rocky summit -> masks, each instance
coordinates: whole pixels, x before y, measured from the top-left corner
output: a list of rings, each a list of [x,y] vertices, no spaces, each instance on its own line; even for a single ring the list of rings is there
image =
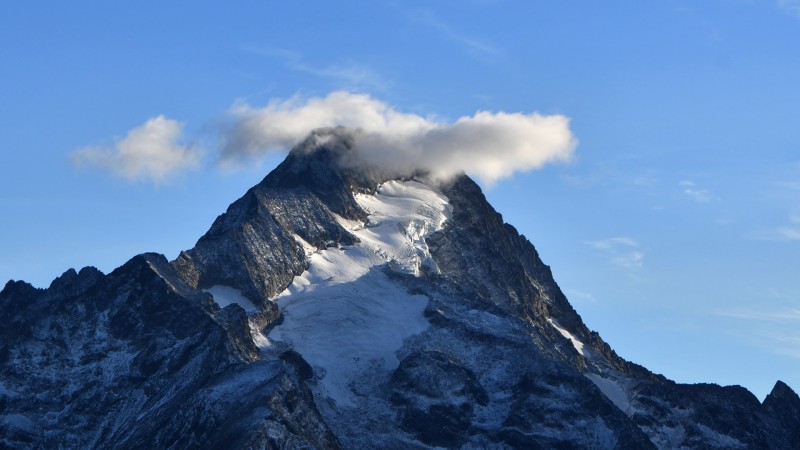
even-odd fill
[[[140,254],[107,275],[91,267],[66,272],[45,289],[10,280],[0,294],[0,448],[123,448],[416,449],[439,448],[486,449],[589,448],[800,449],[800,397],[780,380],[763,403],[743,387],[676,383],[623,359],[580,319],[531,243],[496,213],[475,183],[465,174],[443,182],[421,173],[394,174],[352,159],[355,132],[338,128],[319,130],[291,151],[285,161],[220,215],[193,248],[169,262],[162,254]]]

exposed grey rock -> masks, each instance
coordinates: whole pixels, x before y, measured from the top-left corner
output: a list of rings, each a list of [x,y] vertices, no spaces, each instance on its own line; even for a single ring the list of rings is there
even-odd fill
[[[404,359],[392,377],[393,394],[392,402],[399,407],[402,415],[401,424],[407,430],[416,434],[423,443],[436,446],[454,447],[463,443],[464,437],[472,426],[474,405],[479,404],[486,405],[488,401],[487,394],[478,382],[474,374],[457,360],[442,352],[429,350],[416,353]]]
[[[238,305],[219,310],[207,294],[185,286],[162,255],[140,255],[105,277],[95,269],[69,270],[45,290],[35,290],[21,283],[9,283],[0,295],[0,311],[4,325],[0,329],[0,434],[0,446],[14,448],[213,448],[247,442],[274,448],[336,448],[338,444],[316,412],[310,393],[297,379],[294,367],[279,360],[263,362],[251,338],[246,315]],[[262,443],[258,430],[271,429]]]
[[[789,431],[785,438],[788,442],[788,448],[800,448],[800,411],[800,396],[796,393],[787,385],[779,380],[776,384],[771,392],[764,400],[763,405],[769,415],[779,423],[778,432],[782,430]]]
[[[324,129],[315,131],[307,140],[294,149],[282,163],[262,181],[229,207],[226,213],[217,218],[210,229],[191,250],[182,253],[173,264],[187,282],[194,288],[204,289],[216,285],[234,286],[256,303],[267,309],[272,307],[269,299],[285,288],[294,277],[302,273],[307,265],[302,245],[295,239],[295,235],[317,248],[353,245],[357,240],[339,224],[333,214],[349,219],[362,220],[366,217],[353,197],[353,192],[372,192],[385,179],[369,168],[349,169],[340,167],[339,160],[352,146],[352,137],[346,129]],[[320,148],[318,140],[332,137],[336,138]]]

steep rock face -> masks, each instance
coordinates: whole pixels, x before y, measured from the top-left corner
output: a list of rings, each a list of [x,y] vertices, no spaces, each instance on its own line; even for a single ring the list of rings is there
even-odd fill
[[[227,212],[217,218],[209,231],[201,238],[193,249],[182,253],[173,264],[187,282],[194,288],[206,289],[215,285],[234,286],[261,307],[272,311],[274,304],[268,301],[290,284],[293,278],[305,270],[307,263],[302,241],[317,248],[355,244],[355,238],[341,227],[334,215],[353,220],[364,220],[365,214],[354,201],[353,192],[373,192],[383,178],[371,168],[343,169],[338,163],[353,145],[351,132],[343,129],[322,129],[315,132],[289,154],[286,160],[257,185],[229,207]],[[320,141],[327,141],[327,145],[320,147]]]
[[[420,351],[404,359],[392,376],[392,402],[402,406],[402,427],[418,434],[422,442],[437,446],[454,447],[464,442],[463,438],[470,429],[475,405],[488,403],[487,395],[472,372],[445,353],[436,351]]]
[[[589,330],[561,292],[549,269],[540,259],[533,246],[491,208],[475,183],[464,176],[441,187],[453,206],[453,220],[447,228],[429,238],[432,254],[442,270],[442,275],[478,309],[488,308],[496,314],[495,308],[532,326],[528,333],[541,352],[558,361],[567,363],[591,380],[603,394],[660,448],[794,448],[786,437],[790,422],[797,428],[797,420],[777,423],[749,392],[739,387],[721,387],[714,385],[679,385],[621,358],[596,333]],[[532,417],[530,422],[541,423],[543,417]],[[781,405],[781,411],[791,409],[785,405]]]
[[[763,405],[769,415],[775,419],[783,428],[789,432],[786,436],[788,442],[791,448],[800,448],[800,412],[800,396],[782,381],[778,381],[771,392],[764,400]]]
[[[328,128],[314,133],[277,168],[219,216],[197,245],[169,263],[162,255],[141,254],[107,276],[92,268],[68,271],[44,291],[22,282],[8,282],[0,296],[0,447],[165,448],[634,448],[798,448],[800,398],[780,381],[762,405],[744,388],[677,384],[621,358],[595,333],[589,330],[567,300],[530,242],[501,219],[472,180],[464,175],[442,184],[418,174],[388,174],[353,161],[354,131]]]
[[[571,366],[540,351],[530,338],[533,328],[526,322],[483,309],[453,303],[454,295],[428,289],[431,300],[426,312],[432,325],[428,331],[411,339],[401,351],[405,356],[391,378],[392,400],[400,413],[401,427],[428,445],[442,445],[448,448],[613,448],[653,448],[650,440],[587,379],[574,371]]]
[[[466,176],[461,176],[441,187],[443,191],[452,201],[454,216],[451,226],[430,238],[432,253],[448,276],[457,284],[468,290],[470,299],[492,303],[510,313],[535,324],[546,339],[540,346],[545,351],[560,350],[564,343],[557,331],[547,322],[553,318],[579,340],[588,345],[602,355],[601,362],[625,373],[635,373],[640,376],[651,376],[647,371],[618,357],[608,345],[595,333],[589,330],[556,284],[549,267],[542,262],[533,245],[512,226],[503,222],[502,217],[489,205],[478,186]],[[587,362],[581,354],[576,354],[568,343],[560,355],[573,361],[577,368],[584,368]]]
[[[235,436],[238,441],[258,441],[258,429],[274,430],[267,435],[278,448],[291,441],[311,446],[336,447],[336,442],[317,415],[307,389],[297,383],[292,366],[280,361],[260,362],[243,310],[237,306],[219,310],[207,294],[191,289],[183,283],[162,255],[139,255],[107,276],[92,268],[68,271],[45,290],[36,290],[19,283],[9,283],[0,295],[0,311],[4,325],[0,330],[0,446],[12,448],[184,448],[228,442],[228,436]],[[278,409],[282,404],[297,405]]]
[[[632,420],[650,435],[652,440],[661,448],[678,448],[682,446],[691,448],[792,448],[786,438],[788,430],[770,418],[753,394],[739,386],[722,387],[712,384],[683,385],[669,382],[643,384],[636,389],[631,402]]]

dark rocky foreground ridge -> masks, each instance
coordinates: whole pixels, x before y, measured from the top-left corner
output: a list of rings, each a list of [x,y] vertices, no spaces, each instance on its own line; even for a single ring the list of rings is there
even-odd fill
[[[566,299],[531,243],[496,213],[473,181],[464,176],[437,185],[418,173],[399,176],[351,164],[353,135],[345,129],[320,130],[292,151],[280,166],[228,208],[194,247],[171,262],[159,254],[140,254],[106,276],[94,268],[67,271],[44,290],[20,281],[9,281],[0,294],[0,448],[409,448],[735,448],[800,449],[800,397],[780,381],[762,404],[744,387],[678,384],[619,357],[601,337],[588,329]],[[363,293],[368,279],[426,301],[419,315],[426,328],[408,334],[395,353],[397,364],[373,364],[354,371],[347,387],[349,404],[325,389],[331,367],[312,364],[313,355],[272,337],[284,326],[284,313],[275,298],[310,267],[310,253],[358,247],[360,240],[346,223],[364,223],[371,219],[354,194],[373,196],[383,182],[399,178],[435,184],[453,210],[444,226],[425,235],[424,245],[435,264],[421,265],[419,273],[409,273],[390,263],[377,265],[344,288]],[[234,287],[256,307],[247,311],[236,303],[224,307],[208,290],[216,286]],[[341,323],[342,336],[362,325]]]

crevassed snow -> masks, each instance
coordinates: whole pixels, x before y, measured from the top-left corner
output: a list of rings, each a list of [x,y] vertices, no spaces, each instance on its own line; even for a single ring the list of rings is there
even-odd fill
[[[357,203],[369,214],[367,224],[340,220],[361,242],[357,245],[339,249],[331,248],[313,252],[310,256],[308,269],[294,279],[291,285],[276,298],[285,318],[281,324],[272,329],[266,341],[285,342],[301,354],[321,376],[319,389],[340,406],[355,406],[355,395],[349,385],[357,376],[377,367],[392,371],[399,363],[395,355],[405,338],[424,331],[428,325],[423,313],[428,300],[425,296],[410,295],[406,288],[392,280],[379,266],[386,265],[393,270],[416,275],[425,267],[437,270],[423,237],[442,227],[451,216],[451,208],[444,196],[428,185],[415,181],[391,181],[381,185],[375,195],[356,194]]]
[[[391,181],[382,185],[377,194],[372,196],[360,194],[355,197],[359,205],[370,214],[366,228],[353,230],[362,243],[363,247],[369,248],[386,260],[393,264],[393,268],[417,275],[422,266],[436,268],[424,238],[432,232],[441,229],[446,221],[451,218],[452,210],[446,197],[424,184],[414,181],[401,182]]]
[[[584,344],[570,333],[570,332],[560,326],[557,322],[551,318],[547,320],[560,334],[571,341],[572,344],[578,353],[586,357],[589,356],[584,349]]]
[[[254,304],[241,293],[241,291],[232,287],[221,285],[216,285],[204,290],[204,292],[210,293],[213,297],[215,302],[222,308],[234,303],[238,304],[249,313],[256,312],[258,309]]]

